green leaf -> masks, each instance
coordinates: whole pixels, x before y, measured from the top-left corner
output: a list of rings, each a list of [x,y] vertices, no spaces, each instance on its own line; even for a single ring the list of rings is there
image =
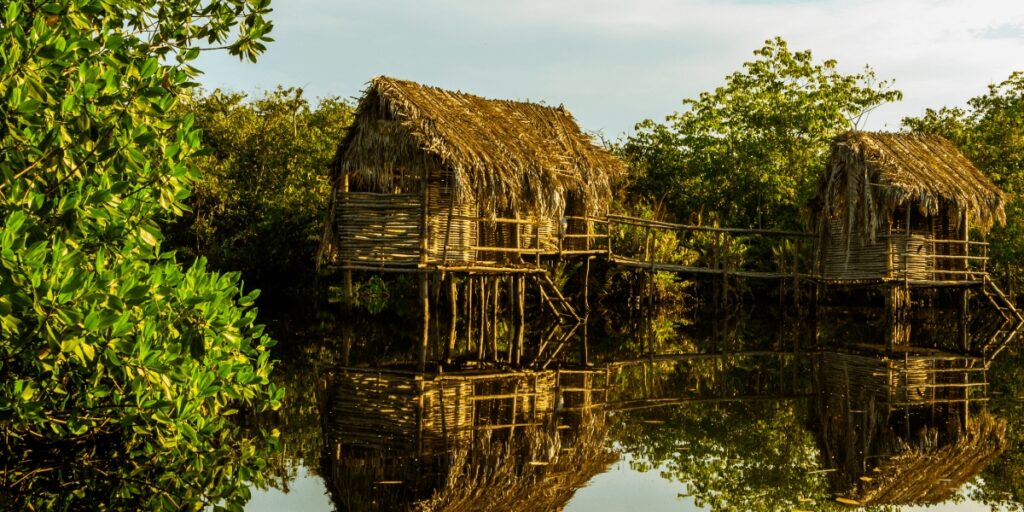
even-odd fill
[[[32,114],[39,110],[39,109],[42,104],[41,100],[33,99],[28,99],[20,104],[18,108],[18,113],[24,115]]]

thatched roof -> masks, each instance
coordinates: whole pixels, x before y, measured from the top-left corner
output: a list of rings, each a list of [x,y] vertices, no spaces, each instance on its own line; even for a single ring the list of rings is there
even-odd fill
[[[819,184],[818,196],[814,202],[814,209],[830,218],[846,218],[847,222],[860,227],[861,233],[873,237],[878,227],[884,223],[898,206],[914,203],[931,215],[938,214],[942,206],[951,207],[958,215],[967,212],[973,224],[986,232],[995,223],[1005,224],[1004,194],[949,141],[941,136],[905,133],[879,133],[850,131],[833,140],[830,161]]]
[[[470,94],[451,91],[387,77],[373,78],[360,102],[354,124],[339,148],[336,171],[349,174],[378,190],[393,190],[398,175],[443,170],[451,172],[456,201],[476,199],[485,212],[492,213],[508,207],[520,212],[551,213],[561,211],[568,194],[581,194],[590,213],[606,210],[610,199],[610,179],[625,172],[624,164],[583,134],[570,113],[561,106],[554,108],[527,102],[487,99]]]

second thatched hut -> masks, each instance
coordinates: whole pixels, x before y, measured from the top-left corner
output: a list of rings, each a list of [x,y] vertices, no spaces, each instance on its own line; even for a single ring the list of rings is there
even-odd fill
[[[1003,193],[950,142],[941,136],[903,133],[874,133],[853,131],[840,136],[833,141],[830,160],[811,206],[820,237],[819,270],[825,279],[833,281],[874,281],[895,280],[928,283],[980,281],[986,254],[984,244],[969,239],[970,227],[985,233],[995,224],[1005,222]]]

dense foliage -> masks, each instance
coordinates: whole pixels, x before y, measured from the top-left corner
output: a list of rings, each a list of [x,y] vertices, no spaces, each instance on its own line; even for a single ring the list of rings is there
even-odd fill
[[[210,273],[201,259],[185,270],[163,249],[156,220],[181,213],[197,173],[189,161],[201,147],[193,115],[176,113],[175,104],[199,72],[190,65],[204,45],[254,60],[269,39],[268,0],[10,0],[3,3],[0,26],[0,205],[4,219],[0,243],[0,462],[7,502],[11,507],[149,509],[193,508],[217,504],[237,509],[249,493],[241,482],[253,479],[267,441],[238,438],[227,417],[243,408],[275,406],[283,393],[268,382],[270,340],[255,323],[254,293],[244,293],[237,274]],[[62,483],[57,490],[42,487],[51,479]]]
[[[205,154],[195,160],[202,176],[187,203],[191,210],[168,229],[168,244],[178,250],[180,258],[205,256],[213,269],[240,270],[244,278],[274,296],[309,284],[315,273],[314,256],[321,233],[321,224],[330,196],[328,168],[337,146],[351,122],[353,110],[350,104],[338,98],[323,98],[313,105],[302,95],[302,89],[279,89],[249,101],[245,94],[216,91],[207,95],[194,95],[182,104],[182,109],[194,116],[196,127],[202,130]]]
[[[831,138],[854,127],[862,117],[880,104],[901,99],[902,94],[885,81],[877,82],[870,67],[855,75],[838,72],[836,60],[814,61],[810,51],[792,52],[784,40],[775,38],[754,52],[756,59],[743,65],[743,69],[728,76],[723,86],[683,102],[686,109],[669,116],[665,125],[649,120],[637,124],[637,133],[622,146],[622,154],[639,172],[631,188],[634,200],[642,198],[664,209],[667,215],[683,221],[699,222],[716,215],[721,224],[736,227],[776,227],[797,228],[800,224],[800,209],[812,195],[815,182],[825,163]]]
[[[952,108],[928,109],[922,117],[904,119],[904,125],[914,131],[943,135],[955,143],[967,157],[1007,193],[1007,226],[994,229],[989,238],[995,272],[1014,294],[1018,295],[1024,285],[1021,263],[1024,259],[1024,161],[1024,72],[1015,72],[1006,80],[998,84],[990,85],[987,93],[968,100],[967,108]]]

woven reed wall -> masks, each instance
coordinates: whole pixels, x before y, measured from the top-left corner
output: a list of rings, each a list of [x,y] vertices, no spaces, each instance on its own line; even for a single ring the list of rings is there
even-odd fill
[[[419,232],[422,206],[418,194],[388,194],[364,192],[339,192],[336,214],[336,234],[339,259],[343,261],[379,263],[416,263],[420,256]]]
[[[590,234],[588,231],[587,221],[580,219],[567,219],[565,233],[571,235],[577,235]],[[595,247],[588,247],[588,240],[584,238],[566,238],[563,242],[563,249],[568,250],[587,250]]]
[[[465,218],[476,216],[477,204],[469,200],[452,204],[452,190],[447,181],[449,173],[439,179],[434,176],[428,186],[428,242],[429,252],[428,259],[433,262],[442,262],[446,257],[448,262],[476,262],[476,251],[469,249],[477,243],[477,222]],[[449,210],[452,214],[451,219],[451,232],[446,234],[449,223]],[[446,253],[445,248],[446,236],[448,245]]]
[[[514,423],[522,424],[541,421],[554,411],[555,395],[555,373],[550,371],[515,374],[500,374],[478,377],[473,380],[475,403],[474,416],[477,425],[498,425]]]
[[[965,399],[965,384],[970,383],[970,388],[966,391],[973,399],[975,393],[983,393],[985,385],[983,375],[976,369],[983,365],[977,359],[951,355],[947,357],[909,355],[893,359],[869,355],[830,353],[824,357],[825,380],[827,388],[832,392],[847,393],[853,398],[866,400],[870,397],[879,402],[887,401],[893,404],[916,404],[927,405],[936,401]]]
[[[828,244],[824,249],[824,276],[829,279],[877,279],[886,277],[903,278],[905,269],[909,271],[908,279],[931,280],[934,276],[934,248],[932,243],[927,240],[932,237],[930,233],[910,233],[908,246],[907,234],[895,233],[888,238],[879,237],[874,241],[863,239],[856,233],[851,233],[844,241],[842,220],[831,220],[829,226]],[[891,242],[892,253],[887,252]]]
[[[892,263],[892,271],[889,277],[894,277],[926,280],[933,279],[934,273],[934,261],[931,257],[934,253],[933,244],[928,241],[930,234],[921,234],[911,233],[908,238],[906,234],[892,234],[892,243],[893,251],[891,255]]]
[[[842,220],[834,219],[829,222],[829,236],[826,245],[823,250],[824,268],[824,277],[828,279],[879,279],[887,276],[887,245],[884,238],[880,238],[873,242],[869,240],[862,240],[858,233],[852,232],[844,241]]]
[[[536,232],[540,233],[540,247],[544,252],[553,253],[558,251],[558,225],[561,219],[552,217],[541,218],[538,226],[535,216],[529,216],[521,219],[524,223],[519,224],[481,220],[479,224],[479,245],[487,247],[516,247],[514,241],[513,230],[518,229],[518,247],[522,249],[533,249],[537,246]],[[490,252],[486,253],[480,252],[479,259],[483,261],[493,261],[499,258],[500,253]],[[514,214],[503,214],[502,218],[512,218]]]

